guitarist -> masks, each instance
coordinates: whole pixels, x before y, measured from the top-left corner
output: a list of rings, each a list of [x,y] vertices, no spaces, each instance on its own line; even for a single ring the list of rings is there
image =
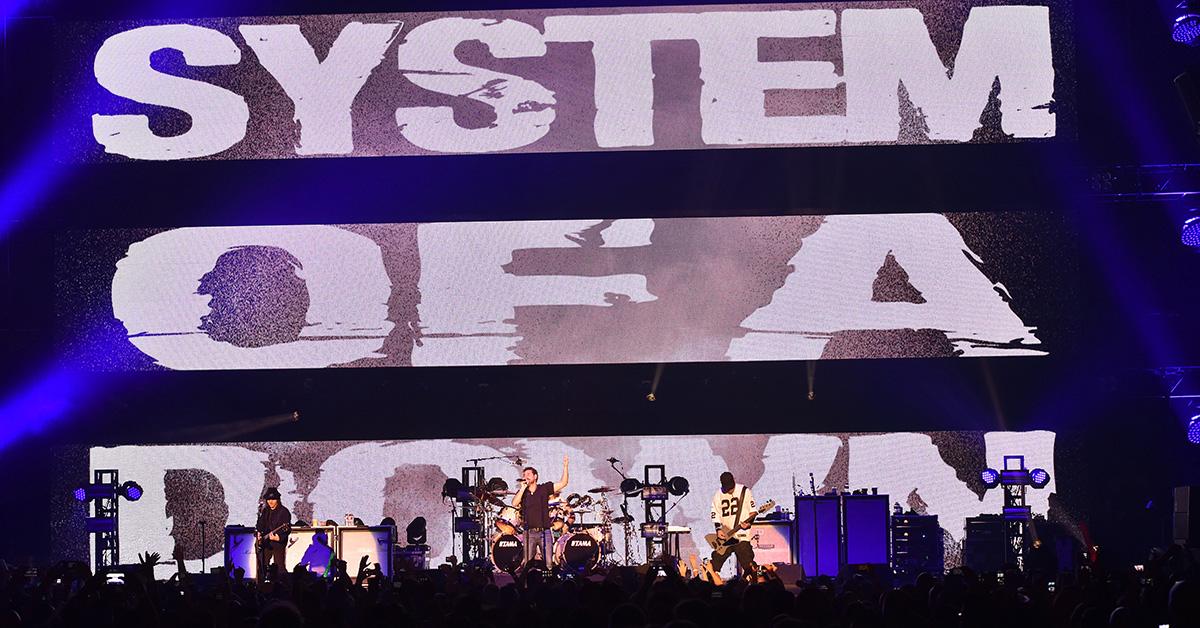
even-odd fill
[[[711,558],[713,571],[718,573],[731,552],[735,554],[743,573],[752,574],[754,569],[754,551],[749,541],[751,521],[757,513],[752,493],[748,487],[736,483],[732,472],[726,471],[720,475],[721,489],[713,496],[711,518],[720,537],[722,527],[732,530],[732,537],[725,541],[732,546],[724,552],[713,551]]]
[[[280,503],[281,496],[276,487],[270,487],[264,492],[265,507],[261,507],[256,525],[258,567],[257,575],[260,582],[266,579],[275,580],[276,573],[287,573],[285,562],[286,551],[291,519],[290,511]]]

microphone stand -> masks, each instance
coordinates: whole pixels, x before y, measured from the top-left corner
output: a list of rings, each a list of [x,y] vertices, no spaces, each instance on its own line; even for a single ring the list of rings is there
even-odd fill
[[[206,562],[207,553],[206,546],[206,520],[199,520],[200,533],[201,541],[200,545],[201,551],[201,560],[202,564],[201,569],[201,573],[207,573]]]
[[[623,516],[629,520],[622,524],[624,535],[625,546],[624,551],[624,566],[629,566],[634,560],[632,542],[632,518],[628,511],[628,501],[629,497],[622,490],[623,503],[621,507]],[[621,469],[617,467],[618,460],[614,458],[609,458],[610,465],[622,478],[623,480],[628,478]]]

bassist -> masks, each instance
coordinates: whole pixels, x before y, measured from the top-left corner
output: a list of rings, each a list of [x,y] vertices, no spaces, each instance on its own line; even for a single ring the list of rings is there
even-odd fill
[[[276,487],[269,487],[264,494],[265,506],[260,508],[256,526],[258,570],[257,577],[260,582],[265,579],[275,581],[278,573],[287,573],[285,558],[291,518],[289,510],[280,503],[281,496]]]
[[[749,574],[754,572],[754,551],[749,541],[750,535],[748,531],[754,517],[757,513],[752,493],[748,487],[736,483],[732,472],[726,471],[720,475],[721,489],[713,496],[711,517],[718,535],[724,543],[731,546],[725,551],[714,551],[711,558],[713,571],[719,572],[730,553],[735,554],[743,573]],[[730,538],[726,539],[722,532],[723,528],[729,531]]]

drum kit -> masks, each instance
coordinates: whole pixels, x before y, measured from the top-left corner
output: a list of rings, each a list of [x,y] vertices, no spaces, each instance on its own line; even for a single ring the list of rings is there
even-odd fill
[[[628,526],[632,521],[630,517],[615,517],[608,501],[608,494],[619,490],[609,486],[599,486],[582,493],[572,493],[565,496],[554,494],[550,498],[551,529],[555,537],[552,564],[564,573],[582,574],[617,563],[613,557],[615,552],[612,530],[614,525]],[[520,569],[524,561],[524,530],[519,511],[507,502],[515,494],[501,478],[492,478],[474,496],[474,512],[480,523],[480,529],[490,533],[489,554],[493,565],[499,570],[512,573]]]

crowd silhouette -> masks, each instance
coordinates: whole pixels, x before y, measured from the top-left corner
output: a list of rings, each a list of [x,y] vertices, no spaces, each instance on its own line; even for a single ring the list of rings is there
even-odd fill
[[[123,568],[120,575],[91,573],[83,563],[64,562],[43,570],[0,563],[0,628],[78,626],[101,628],[291,628],[301,626],[339,628],[432,627],[595,628],[668,627],[875,628],[918,627],[1079,627],[1200,626],[1200,572],[1194,551],[1179,546],[1153,552],[1144,565],[1119,570],[1088,564],[1054,576],[1026,575],[1014,569],[981,575],[960,567],[944,575],[920,574],[912,584],[890,587],[861,573],[789,583],[769,568],[753,582],[741,579],[715,583],[703,568],[694,571],[686,564],[660,571],[624,568],[580,578],[561,578],[532,570],[509,578],[475,566],[445,565],[438,569],[400,574],[388,581],[364,561],[352,577],[342,562],[322,578],[299,570],[276,583],[259,584],[239,573],[177,574],[166,580],[152,578],[158,555],[141,556],[141,565]]]

